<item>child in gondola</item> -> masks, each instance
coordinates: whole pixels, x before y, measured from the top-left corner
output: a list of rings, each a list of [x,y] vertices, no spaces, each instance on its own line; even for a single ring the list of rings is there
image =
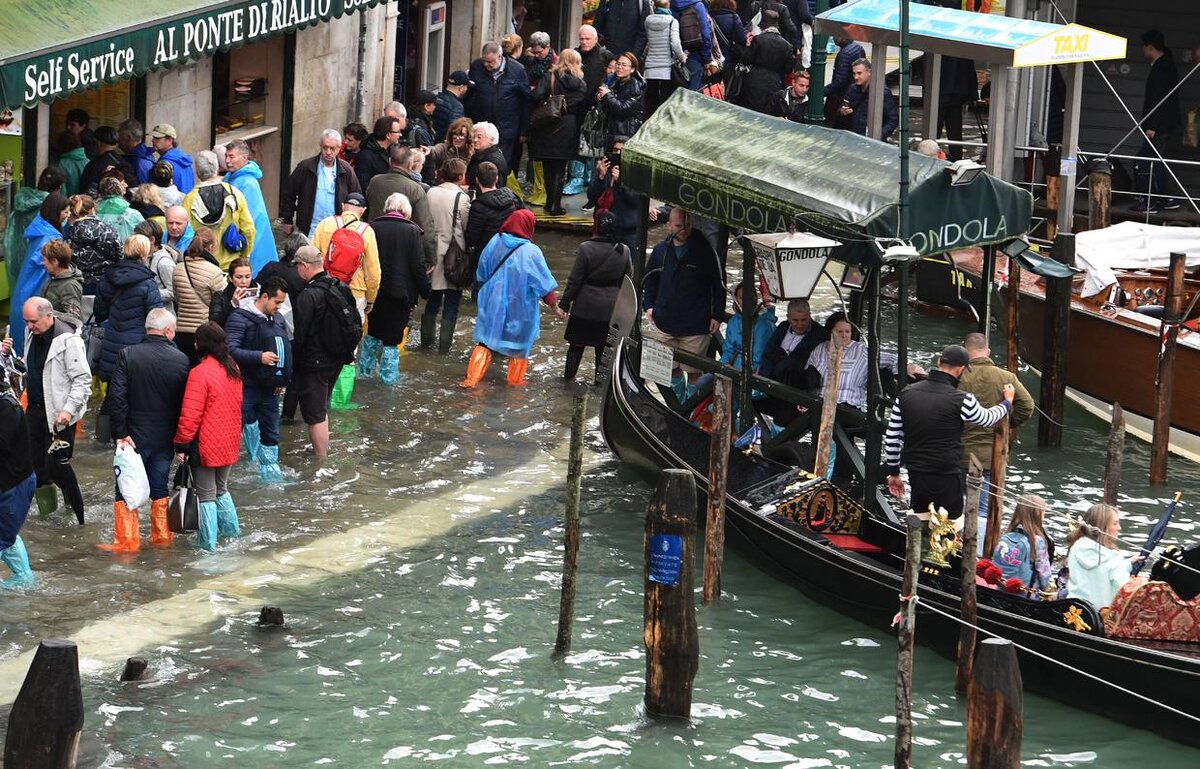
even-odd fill
[[[1001,571],[1005,579],[1017,578],[1033,593],[1046,589],[1050,581],[1054,547],[1053,542],[1045,532],[1043,522],[1046,504],[1040,496],[1024,495],[1019,499],[1006,531],[995,548],[991,560]]]
[[[1132,561],[1121,554],[1117,544],[1117,535],[1120,530],[1119,511],[1115,506],[1099,503],[1091,506],[1084,515],[1081,523],[1070,533],[1067,563],[1069,574],[1067,592],[1070,597],[1088,600],[1098,609],[1109,606],[1120,588],[1130,580]]]

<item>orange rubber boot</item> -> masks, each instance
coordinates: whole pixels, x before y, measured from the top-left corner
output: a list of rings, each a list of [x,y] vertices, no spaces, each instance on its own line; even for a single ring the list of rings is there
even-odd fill
[[[528,366],[528,359],[520,358],[509,358],[507,365],[507,383],[512,386],[524,385],[526,382],[525,377]]]
[[[173,541],[173,535],[169,528],[167,521],[169,498],[153,499],[150,517],[151,521],[151,544],[157,546],[170,546]]]
[[[468,364],[466,377],[459,385],[464,388],[474,388],[484,376],[491,361],[492,355],[490,350],[483,345],[476,345],[473,349]]]
[[[114,542],[110,544],[97,544],[99,549],[115,552],[137,552],[140,548],[140,534],[138,526],[138,509],[129,510],[124,501],[114,501]]]

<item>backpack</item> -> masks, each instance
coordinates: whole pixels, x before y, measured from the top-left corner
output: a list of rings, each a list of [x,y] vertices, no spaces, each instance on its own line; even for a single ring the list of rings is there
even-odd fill
[[[322,344],[331,355],[333,362],[345,365],[354,362],[356,348],[361,340],[363,331],[362,321],[357,309],[353,295],[345,284],[336,280],[321,281],[320,286],[327,293],[329,298],[325,305],[325,314],[320,325],[320,336]]]
[[[1030,537],[1022,530],[1004,533],[994,551],[992,561],[999,567],[1006,578],[1016,577],[1029,587],[1042,587],[1031,583],[1037,576],[1033,571]]]
[[[679,18],[679,34],[681,45],[685,51],[699,51],[703,47],[702,24],[700,16],[694,4],[681,11]]]
[[[359,269],[365,249],[365,241],[363,235],[368,225],[361,221],[346,223],[340,214],[335,219],[336,229],[331,238],[324,260],[324,268],[327,273],[344,283],[349,283],[355,273]]]

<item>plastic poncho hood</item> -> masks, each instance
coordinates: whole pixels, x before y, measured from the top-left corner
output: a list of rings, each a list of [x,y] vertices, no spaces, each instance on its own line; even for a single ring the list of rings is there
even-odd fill
[[[10,329],[24,329],[24,322],[22,314],[24,302],[38,293],[48,276],[43,263],[41,252],[43,246],[50,241],[63,238],[61,232],[38,214],[24,231],[24,240],[26,248],[17,282],[12,291],[11,300]],[[24,355],[24,333],[14,334],[10,331],[13,341],[14,350],[18,356]]]
[[[482,252],[475,278],[483,283],[478,295],[478,314],[474,334],[474,341],[508,357],[526,358],[540,333],[539,300],[556,288],[557,283],[548,268],[541,250],[527,239],[507,232],[502,232],[494,236]],[[532,231],[533,214],[525,210],[529,221],[520,225]],[[516,212],[505,224],[513,222]]]
[[[277,248],[260,183],[263,173],[256,161],[249,161],[246,165],[225,175],[224,180],[242,193],[254,221],[255,233],[253,247],[249,255],[252,275],[256,276],[267,263],[278,260]]]

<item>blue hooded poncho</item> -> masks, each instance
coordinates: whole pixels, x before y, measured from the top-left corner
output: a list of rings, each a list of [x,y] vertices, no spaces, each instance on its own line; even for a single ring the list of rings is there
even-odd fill
[[[260,184],[263,173],[256,161],[249,161],[244,167],[226,174],[224,180],[243,193],[254,221],[255,235],[252,251],[249,255],[252,276],[257,276],[262,268],[267,264],[278,259],[277,249]]]
[[[475,342],[507,357],[526,358],[540,333],[539,301],[556,288],[557,283],[548,268],[541,250],[527,239],[502,231],[492,238],[482,252],[475,279],[483,283],[477,298],[478,315],[474,332]]]
[[[24,232],[26,252],[17,283],[13,290],[11,297],[10,335],[15,353],[19,356],[24,356],[24,322],[22,312],[25,301],[37,295],[48,277],[42,259],[41,251],[43,246],[50,241],[62,238],[62,233],[38,214]]]

